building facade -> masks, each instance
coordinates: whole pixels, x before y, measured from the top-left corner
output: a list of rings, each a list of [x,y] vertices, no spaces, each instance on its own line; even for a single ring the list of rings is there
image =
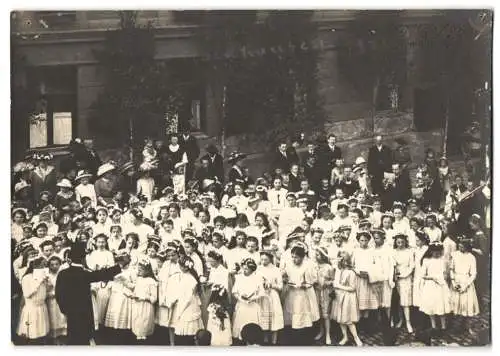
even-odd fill
[[[30,149],[64,146],[73,137],[91,137],[95,134],[89,127],[89,119],[92,114],[92,106],[103,87],[105,74],[94,56],[94,51],[102,48],[106,31],[120,27],[118,11],[43,11],[12,12],[12,88],[18,107],[34,107],[43,114],[28,118],[22,110],[13,110],[12,120],[13,134],[13,150],[22,153]],[[401,89],[403,102],[399,103],[396,112],[389,115],[372,113],[373,105],[366,96],[360,95],[342,75],[338,56],[337,45],[343,29],[358,16],[358,10],[315,11],[313,18],[319,29],[315,45],[320,49],[318,63],[319,77],[318,90],[327,119],[326,130],[339,133],[343,139],[354,138],[365,130],[374,116],[381,122],[380,131],[396,125],[402,130],[413,127],[414,92],[416,88],[422,85],[419,29],[422,24],[443,15],[440,11],[403,11],[399,14],[404,20],[406,74],[405,87]],[[155,29],[156,59],[167,63],[174,68],[180,63],[189,66],[189,60],[203,56],[202,50],[194,38],[196,25],[185,23],[170,11],[139,11],[139,23],[152,23]],[[190,100],[192,117],[191,125],[201,134],[211,137],[219,135],[222,123],[220,115],[221,93],[210,89],[205,77],[186,69],[186,81],[191,82]],[[258,11],[257,21],[266,16],[266,11]]]

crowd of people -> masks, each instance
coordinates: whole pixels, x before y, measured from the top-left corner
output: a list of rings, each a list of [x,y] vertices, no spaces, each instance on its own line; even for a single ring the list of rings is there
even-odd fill
[[[490,180],[451,171],[446,160],[429,148],[413,179],[411,158],[404,149],[391,150],[379,135],[365,157],[361,153],[355,162],[346,162],[333,134],[309,143],[301,135],[278,144],[267,171],[256,178],[245,165],[247,154],[233,151],[225,161],[214,145],[209,145],[202,156],[196,139],[187,132],[169,137],[169,141],[146,139],[140,162],[102,162],[90,142],[76,139],[70,145],[71,154],[55,166],[51,154],[35,153],[14,166],[12,184],[12,327],[15,344],[67,344],[69,312],[77,309],[78,298],[62,298],[72,294],[61,287],[63,270],[80,265],[88,271],[106,271],[120,261],[122,266],[106,279],[92,279],[91,289],[92,306],[81,322],[91,322],[93,340],[98,344],[231,345],[310,345],[314,344],[363,345],[358,329],[390,335],[396,332],[445,334],[450,323],[458,323],[466,332],[475,332],[470,320],[484,308],[480,296],[489,292],[490,238]],[[84,246],[83,257],[79,257],[76,246]]]

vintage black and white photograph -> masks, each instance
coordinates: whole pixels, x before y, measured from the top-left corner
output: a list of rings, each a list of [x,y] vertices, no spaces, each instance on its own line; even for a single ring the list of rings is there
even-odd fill
[[[246,9],[154,10],[38,10],[34,8],[10,11],[11,103],[11,206],[11,341],[13,345],[300,346],[484,346],[491,344],[491,279],[492,77],[493,9],[329,10]]]

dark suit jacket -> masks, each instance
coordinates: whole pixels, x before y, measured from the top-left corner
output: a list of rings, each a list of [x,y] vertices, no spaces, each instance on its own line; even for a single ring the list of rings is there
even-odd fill
[[[300,175],[296,177],[294,175],[290,173],[289,176],[289,184],[287,190],[288,188],[289,192],[298,192],[300,189],[300,182],[302,177]]]
[[[392,158],[392,153],[390,148],[384,145],[383,144],[380,152],[375,145],[369,149],[367,166],[369,174],[378,177],[383,177],[383,172],[391,172]]]
[[[319,172],[322,178],[326,177],[330,178],[331,171],[334,166],[336,159],[342,158],[342,152],[340,148],[336,145],[334,150],[332,151],[328,145],[324,144],[321,148],[319,154]]]
[[[288,171],[292,163],[298,163],[299,159],[296,150],[292,147],[290,147],[286,149],[286,156],[284,156],[277,148],[274,154],[272,162],[272,171],[273,171],[277,168],[281,168],[284,172]]]
[[[194,164],[194,163],[199,156],[200,152],[200,151],[196,138],[191,135],[185,140],[183,135],[180,135],[179,139],[179,143],[184,151],[186,152],[189,163]]]
[[[203,156],[203,158],[207,158],[209,162],[209,166],[211,171],[211,174],[217,177],[222,185],[223,181],[224,183],[224,167],[223,160],[222,156],[218,153],[214,156],[213,162],[211,157],[207,152],[207,154]]]
[[[233,167],[229,170],[228,175],[228,181],[234,183],[239,183],[243,185],[245,185],[245,177],[237,170]]]
[[[117,265],[113,267],[96,271],[92,271],[76,266],[71,266],[58,274],[56,285],[55,294],[56,300],[62,313],[67,317],[68,337],[69,344],[76,345],[88,344],[94,329],[94,321],[90,285],[93,282],[112,280],[121,270],[120,266]]]

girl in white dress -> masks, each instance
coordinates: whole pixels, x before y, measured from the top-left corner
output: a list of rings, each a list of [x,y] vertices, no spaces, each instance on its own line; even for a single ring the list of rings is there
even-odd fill
[[[110,335],[114,342],[120,345],[130,332],[132,323],[131,312],[131,306],[136,274],[135,269],[130,263],[127,267],[123,268],[121,272],[117,275],[116,275],[111,283],[111,292],[104,322],[104,326],[111,329]],[[118,260],[129,253],[125,250],[119,250],[115,256]]]
[[[253,259],[248,258],[241,261],[241,267],[242,273],[235,276],[235,283],[232,292],[236,302],[233,316],[232,331],[233,338],[241,340],[241,331],[244,325],[251,323],[255,323],[260,325],[261,313],[259,300],[261,296],[263,288],[263,282],[261,277],[256,274],[257,264]]]
[[[175,308],[172,314],[172,318],[175,335],[179,342],[175,341],[176,344],[184,344],[184,338],[186,344],[192,344],[194,341],[194,337],[197,331],[203,328],[200,296],[201,292],[199,280],[198,276],[194,268],[194,263],[192,259],[182,255],[179,260],[179,267],[181,271],[178,284],[175,287],[174,292],[171,296],[167,296],[167,307],[172,308],[175,304]]]
[[[108,245],[109,249],[112,253],[117,251],[119,250],[121,245],[124,244],[124,240],[122,236],[122,227],[119,225],[112,225],[110,228],[110,237],[108,240]]]
[[[38,257],[29,261],[27,270],[21,280],[21,285],[24,298],[24,304],[21,309],[17,331],[17,335],[28,340],[28,343],[43,344],[45,337],[49,334],[50,328],[49,315],[46,302],[47,294],[48,275],[45,270],[47,261],[42,257]]]
[[[339,258],[339,253],[342,251],[351,251],[352,249],[348,246],[347,245],[346,239],[344,237],[342,233],[336,232],[333,237],[333,242],[329,248],[328,251],[329,259],[331,264],[334,269],[336,269],[338,264]]]
[[[360,312],[358,306],[357,294],[356,292],[358,283],[357,280],[358,278],[352,267],[351,258],[349,254],[344,250],[339,253],[339,261],[338,268],[335,272],[333,284],[335,292],[332,303],[331,312],[331,318],[340,324],[343,337],[339,343],[340,346],[346,345],[348,338],[347,330],[349,329],[357,346],[363,346],[357,332],[356,325],[360,318]]]
[[[372,237],[370,233],[362,232],[356,235],[360,247],[353,249],[352,261],[355,271],[358,277],[357,284],[357,296],[359,305],[359,309],[361,313],[361,318],[368,318],[370,310],[378,310],[378,304],[377,297],[372,280],[373,274],[376,270],[376,260],[374,256],[374,250],[368,246]]]
[[[450,302],[450,292],[445,277],[445,273],[446,269],[443,257],[443,247],[441,243],[431,243],[422,260],[422,276],[423,280],[422,289],[422,297],[420,301],[420,310],[430,317],[432,329],[436,330],[436,316],[439,316],[442,330],[446,329],[446,314],[451,311]]]
[[[394,238],[394,250],[395,272],[396,285],[395,285],[399,295],[400,306],[402,307],[406,324],[407,330],[409,333],[413,333],[413,328],[411,324],[410,313],[410,308],[413,304],[412,298],[413,294],[412,287],[413,273],[415,264],[413,251],[409,248],[407,235],[397,234]],[[398,327],[400,327],[403,319],[400,313]]]
[[[470,318],[479,314],[479,304],[474,283],[477,275],[476,264],[476,260],[472,252],[472,245],[470,240],[464,239],[460,239],[458,243],[458,251],[451,254],[451,267],[450,272],[452,289],[451,292],[451,304],[452,312],[458,316],[463,317],[467,330],[471,333],[470,322]]]
[[[304,243],[296,242],[291,249],[291,263],[287,264],[283,272],[283,280],[286,285],[285,299],[283,304],[284,312],[284,324],[296,330],[308,328],[312,327],[314,323],[320,319],[320,313],[316,294],[313,287],[316,277],[311,263],[306,260],[307,248]]]
[[[426,226],[423,230],[427,233],[428,237],[429,235],[430,243],[441,243],[442,239],[442,233],[441,229],[437,226],[437,218],[435,214],[429,214],[426,216],[425,223],[426,221]]]
[[[427,234],[421,229],[416,232],[416,247],[414,250],[414,255],[415,267],[413,277],[413,305],[417,310],[416,317],[417,315],[416,321],[417,327],[421,328],[424,325],[423,314],[420,310],[420,302],[423,297],[422,293],[423,279],[423,274],[421,261],[426,252],[428,248],[429,242],[429,238]]]
[[[210,297],[207,308],[208,314],[207,329],[211,334],[211,346],[231,346],[232,342],[232,332],[229,314],[227,309],[228,305],[228,300],[227,291],[221,284],[212,284],[210,292]]]
[[[111,267],[115,264],[114,257],[112,253],[106,248],[108,247],[107,243],[108,237],[103,234],[99,234],[94,239],[95,241],[96,249],[86,256],[86,263],[88,268],[93,271]],[[97,330],[103,324],[111,292],[111,284],[107,282],[96,282],[91,284],[95,315]]]
[[[395,235],[395,231],[393,227],[394,217],[394,216],[391,212],[387,212],[382,215],[381,220],[381,229],[384,231],[385,235],[387,241],[392,241],[393,236]]]
[[[376,260],[376,265],[380,267],[380,281],[374,284],[374,288],[377,296],[378,306],[385,314],[387,323],[390,319],[390,311],[393,289],[395,285],[394,278],[394,263],[395,265],[393,249],[385,239],[385,234],[383,230],[379,229],[375,229],[371,231],[374,243],[374,256]]]
[[[47,304],[49,314],[50,328],[50,335],[54,340],[55,345],[62,345],[62,338],[67,335],[67,323],[65,315],[60,310],[55,297],[55,289],[58,272],[59,272],[62,262],[60,258],[56,256],[52,256],[48,261],[49,270]]]
[[[154,331],[155,313],[155,304],[158,299],[158,284],[155,278],[151,263],[150,263],[149,259],[143,259],[138,262],[137,271],[137,276],[134,291],[132,296],[131,313],[132,323],[131,327],[132,331],[138,340],[146,340],[146,338],[152,335]]]
[[[171,296],[178,287],[181,275],[181,273],[178,262],[180,252],[183,251],[182,246],[171,241],[166,248],[166,260],[160,269],[158,276],[159,287],[158,296],[158,307],[156,324],[162,328],[166,328],[168,331],[170,345],[174,346],[174,334],[172,317],[175,313],[176,305],[169,305],[169,296]]]
[[[94,237],[101,234],[105,234],[105,235],[109,236],[110,228],[110,224],[108,218],[108,210],[104,207],[98,207],[96,210],[96,215],[97,221],[93,227],[92,226],[93,235]]]
[[[334,270],[329,261],[327,249],[324,247],[319,247],[314,250],[315,254],[315,260],[314,265],[317,274],[316,293],[319,305],[319,309],[321,314],[321,318],[323,322],[320,333],[314,338],[319,341],[325,334],[325,342],[327,345],[331,345],[330,329],[331,300],[331,296],[333,288]]]
[[[265,343],[269,343],[269,333],[271,337],[271,344],[276,345],[278,337],[278,331],[284,328],[283,311],[280,298],[280,294],[283,287],[282,275],[278,267],[273,264],[274,258],[273,252],[269,250],[262,250],[260,253],[260,264],[257,269],[257,274],[262,278],[263,286],[262,296],[259,301],[261,310],[260,326],[265,333]]]

